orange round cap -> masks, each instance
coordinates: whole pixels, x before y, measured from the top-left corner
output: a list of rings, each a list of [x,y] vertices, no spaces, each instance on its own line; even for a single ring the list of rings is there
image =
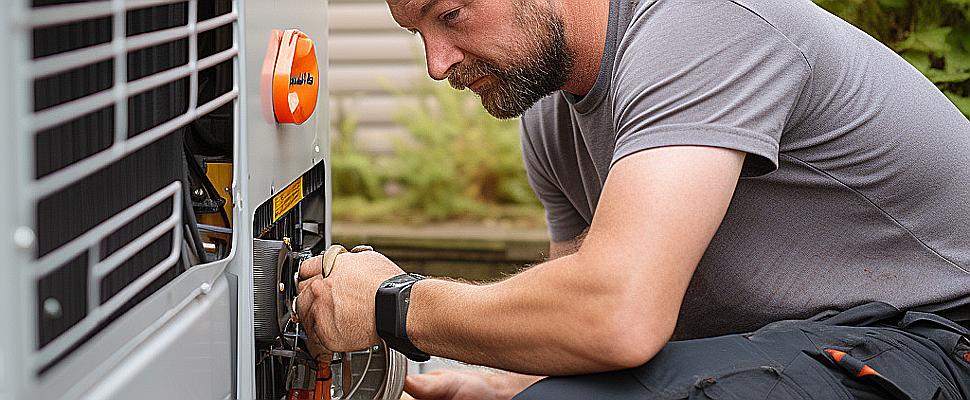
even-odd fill
[[[317,103],[320,76],[313,41],[305,34],[298,30],[292,29],[283,32],[274,70],[272,88],[273,108],[276,120],[281,123],[303,124],[313,113]]]

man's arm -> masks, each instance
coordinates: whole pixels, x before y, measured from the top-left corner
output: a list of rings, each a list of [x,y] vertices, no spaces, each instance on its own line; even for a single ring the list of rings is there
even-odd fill
[[[523,373],[552,375],[585,373],[639,366],[650,359],[668,342],[676,324],[679,309],[694,270],[724,216],[740,174],[744,153],[720,148],[683,146],[651,149],[628,156],[614,166],[607,181],[589,232],[578,252],[533,267],[502,282],[481,286],[436,280],[421,281],[413,286],[407,324],[409,336],[418,347],[431,354]]]

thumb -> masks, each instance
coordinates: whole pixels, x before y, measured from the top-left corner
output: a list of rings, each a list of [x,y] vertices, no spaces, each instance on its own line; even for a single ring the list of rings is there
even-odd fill
[[[446,377],[438,375],[420,374],[422,375],[406,376],[404,389],[407,393],[416,399],[421,400],[445,400],[449,398],[452,391]]]

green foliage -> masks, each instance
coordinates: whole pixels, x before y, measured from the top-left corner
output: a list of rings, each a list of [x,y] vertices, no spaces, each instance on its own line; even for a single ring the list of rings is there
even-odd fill
[[[345,109],[337,110],[338,137],[332,151],[332,170],[334,190],[334,215],[336,219],[355,221],[400,221],[418,222],[452,220],[502,220],[531,225],[541,224],[542,211],[527,181],[522,163],[517,120],[497,120],[484,111],[477,97],[466,91],[459,92],[442,83],[429,83],[408,91],[409,97],[421,99],[403,105],[395,117],[398,124],[406,129],[410,137],[395,143],[394,154],[378,162],[369,159],[353,146],[352,133],[356,128]]]
[[[355,147],[354,137],[357,129],[357,122],[353,115],[346,111],[346,106],[343,101],[338,101],[333,114],[336,127],[336,134],[331,143],[331,173],[332,193],[334,198],[347,199],[354,198],[354,201],[374,201],[382,196],[382,180],[380,175],[376,173],[376,166],[370,157]]]
[[[407,105],[396,117],[399,124],[407,129],[413,140],[397,143],[399,158],[393,170],[399,173],[396,177],[407,189],[404,198],[407,206],[432,218],[450,218],[469,214],[486,215],[490,205],[535,205],[535,198],[527,183],[521,157],[517,120],[497,120],[484,111],[478,99],[467,92],[457,91],[442,83],[426,84],[417,91],[422,100]]]
[[[970,116],[970,0],[815,0],[819,5],[864,30],[897,52],[939,87],[965,115]]]

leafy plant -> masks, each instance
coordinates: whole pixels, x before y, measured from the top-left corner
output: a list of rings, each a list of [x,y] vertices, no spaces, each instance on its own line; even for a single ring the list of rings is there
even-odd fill
[[[358,198],[365,201],[373,201],[382,197],[382,177],[371,157],[356,147],[354,137],[357,130],[357,122],[354,116],[347,111],[345,101],[337,100],[334,112],[335,132],[331,145],[331,175],[332,193],[334,198]]]
[[[398,142],[394,170],[398,172],[394,178],[406,188],[402,199],[409,209],[416,210],[432,219],[496,216],[500,217],[528,209],[538,210],[538,204],[527,182],[522,163],[517,120],[497,120],[484,111],[477,98],[467,92],[459,92],[442,83],[428,83],[417,87],[416,92],[422,100],[406,105],[396,117],[397,122],[411,133],[411,140]]]
[[[350,112],[339,102],[334,114],[336,129],[331,162],[334,199],[333,214],[336,219],[352,221],[417,222],[452,220],[499,220],[529,225],[539,225],[542,221],[542,210],[527,182],[521,156],[517,120],[497,120],[485,112],[476,97],[467,92],[455,91],[445,84],[428,82],[407,91],[407,99],[421,99],[403,104],[395,117],[396,122],[408,131],[410,137],[395,143],[393,155],[377,161],[356,148],[353,141],[356,123]]]
[[[862,29],[897,52],[940,88],[963,113],[970,118],[970,0],[814,0],[817,4]]]

